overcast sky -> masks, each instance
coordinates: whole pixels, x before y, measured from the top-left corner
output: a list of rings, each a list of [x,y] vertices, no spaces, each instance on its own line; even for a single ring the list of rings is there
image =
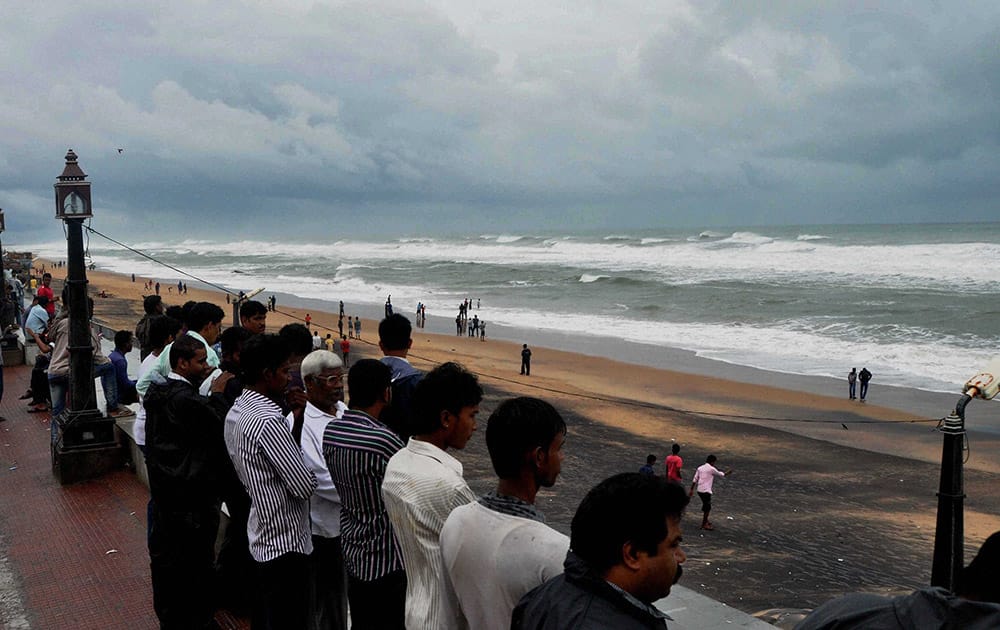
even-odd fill
[[[7,240],[54,240],[63,234],[54,217],[52,185],[71,146],[94,185],[95,228],[128,241],[155,237],[360,238],[376,235],[535,229],[742,225],[755,224],[995,220],[1000,188],[1000,2],[712,2],[464,0],[349,2],[187,0],[153,3],[118,0],[6,1],[0,26],[0,202],[7,214]]]

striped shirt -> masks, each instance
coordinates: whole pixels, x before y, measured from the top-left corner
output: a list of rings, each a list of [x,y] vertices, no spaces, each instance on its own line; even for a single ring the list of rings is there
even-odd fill
[[[317,485],[317,479],[304,462],[302,451],[289,430],[280,408],[268,398],[250,389],[245,389],[235,402],[225,418],[225,441],[236,472],[251,498],[251,506],[247,528],[251,555],[258,562],[266,562],[292,552],[307,554],[312,552],[309,499]]]
[[[340,418],[329,423],[323,436],[323,454],[342,503],[341,520],[341,540],[346,567],[351,576],[364,581],[372,581],[404,568],[401,552],[383,503],[381,487],[387,464],[392,455],[405,446],[399,437],[387,427],[370,416],[357,410],[348,410]]]
[[[407,578],[406,609],[406,628],[460,629],[468,627],[444,564],[439,541],[441,529],[454,508],[476,501],[476,496],[464,481],[462,463],[435,445],[411,437],[405,448],[394,455],[387,466],[382,491],[388,513],[403,552]]]

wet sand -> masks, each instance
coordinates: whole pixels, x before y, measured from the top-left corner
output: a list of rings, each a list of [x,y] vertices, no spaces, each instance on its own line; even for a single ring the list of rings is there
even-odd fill
[[[681,443],[687,480],[709,452],[718,455],[722,467],[736,469],[735,475],[718,483],[712,519],[717,531],[699,531],[700,506],[693,505],[686,519],[685,545],[689,554],[683,584],[749,613],[772,607],[811,607],[839,594],[852,591],[895,592],[915,588],[929,582],[941,443],[932,420],[945,414],[959,397],[882,386],[875,380],[869,405],[849,401],[836,380],[792,376],[701,360],[681,351],[627,347],[625,343],[599,339],[586,345],[597,356],[547,348],[542,343],[570,348],[581,341],[491,327],[489,332],[528,342],[534,351],[530,378],[518,375],[520,343],[454,336],[454,323],[446,318],[427,318],[431,334],[415,328],[411,362],[422,370],[447,360],[459,361],[478,374],[488,393],[480,415],[480,431],[499,400],[514,394],[546,398],[565,414],[569,425],[566,463],[557,485],[538,499],[553,526],[568,532],[570,519],[583,494],[599,480],[618,471],[637,470],[649,452],[657,455],[659,468],[673,441]],[[966,527],[967,559],[989,534],[1000,529],[1000,460],[995,407],[976,401],[968,407],[971,453],[966,476]],[[121,328],[132,329],[141,315],[143,279],[96,271],[88,272],[92,296],[105,289],[109,298],[96,297],[95,317]],[[493,476],[481,435],[459,454],[471,485],[480,492],[491,488]],[[322,336],[338,331],[336,314],[285,305],[280,297],[277,313],[268,313],[269,331],[309,314]],[[356,310],[363,315],[362,340],[352,340],[352,358],[377,357],[377,312],[370,305]],[[166,291],[169,281],[161,280],[161,295],[167,304],[180,304],[189,299],[214,301],[230,313],[223,292],[190,287],[187,296]],[[614,361],[600,355],[625,356],[645,351],[678,370]]]

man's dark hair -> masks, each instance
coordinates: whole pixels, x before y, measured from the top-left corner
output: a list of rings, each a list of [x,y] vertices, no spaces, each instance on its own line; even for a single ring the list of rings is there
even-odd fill
[[[42,276],[43,279],[47,278],[51,279],[52,278],[52,274],[48,272],[44,272]]]
[[[680,449],[680,445],[676,443],[674,443],[671,448],[672,453],[675,454],[675,455],[679,453]]]
[[[188,335],[184,335],[175,340],[171,345],[169,356],[169,360],[171,368],[176,368],[180,360],[191,360],[196,356],[198,349],[207,352],[204,345],[200,340]]]
[[[151,318],[149,326],[149,343],[152,348],[161,348],[165,346],[169,338],[177,334],[182,326],[179,321],[171,317],[163,315]]]
[[[248,339],[254,335],[248,330],[239,326],[231,326],[221,333],[219,340],[221,353],[225,356],[230,355],[241,348]]]
[[[1000,603],[1000,530],[987,538],[970,564],[962,569],[958,577],[957,594],[963,597],[970,597],[978,601]]]
[[[456,415],[465,407],[479,404],[483,396],[483,391],[477,380],[476,376],[457,363],[447,362],[436,367],[420,381],[414,391],[412,403],[412,435],[432,433],[441,427],[441,412],[446,410]]]
[[[47,296],[41,295],[43,296],[37,296],[36,298],[37,304],[43,307],[47,307],[49,300]]]
[[[391,368],[376,359],[361,359],[351,366],[348,373],[349,406],[353,409],[369,407],[378,401],[390,385],[392,373]]]
[[[173,305],[169,306],[165,309],[165,315],[174,319],[179,322],[185,322],[185,312],[183,306]]]
[[[378,331],[380,343],[385,351],[405,350],[409,347],[412,331],[412,326],[409,320],[402,314],[397,313],[384,318],[379,324]]]
[[[125,330],[120,330],[115,333],[114,339],[114,343],[116,348],[123,348],[131,342],[133,335],[131,331]]]
[[[162,297],[158,295],[149,295],[144,298],[143,305],[144,312],[149,315],[157,314],[158,308],[162,302]]]
[[[646,460],[647,465],[652,465],[656,460],[656,455],[654,454],[648,454]]]
[[[240,363],[245,383],[250,384],[255,384],[261,381],[266,370],[276,371],[287,362],[291,355],[291,351],[285,342],[277,334],[265,334],[252,335],[245,343],[242,350]]]
[[[622,547],[629,541],[636,549],[655,556],[659,545],[668,535],[667,518],[680,519],[689,499],[681,485],[668,482],[665,478],[637,473],[621,473],[605,480],[589,491],[578,508],[571,522],[571,550],[602,576],[612,567],[622,562]]]
[[[707,455],[706,462],[710,464],[714,464],[717,460],[717,457],[713,454]]]
[[[196,302],[187,313],[187,327],[189,331],[199,332],[207,325],[213,323],[221,323],[225,316],[225,313],[221,307],[209,302]]]
[[[284,326],[280,329],[278,335],[288,346],[292,355],[304,357],[312,351],[312,335],[309,330],[304,324],[296,323],[292,323]]]
[[[526,461],[525,455],[539,447],[546,451],[557,435],[566,432],[566,424],[562,417],[552,405],[540,399],[528,397],[519,397],[503,401],[490,416],[487,422],[486,435],[486,442],[493,467],[498,477],[502,479],[509,479],[519,475]]]
[[[266,315],[268,311],[264,304],[255,300],[246,300],[240,305],[239,314],[240,319],[245,319],[262,314]]]

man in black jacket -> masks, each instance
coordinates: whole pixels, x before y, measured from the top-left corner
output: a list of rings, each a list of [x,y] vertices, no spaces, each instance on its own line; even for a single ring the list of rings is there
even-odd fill
[[[652,604],[669,594],[670,588],[679,579],[686,556],[681,547],[681,516],[689,499],[680,485],[667,482],[664,478],[636,473],[623,473],[605,480],[589,492],[580,505],[571,523],[571,544],[564,565],[564,573],[529,592],[514,609],[511,627],[515,630],[555,630],[559,629],[590,630],[613,628],[623,630],[666,629],[666,616]]]
[[[200,396],[198,386],[211,371],[203,342],[191,336],[182,336],[172,344],[169,355],[171,370],[165,383],[152,382],[145,396],[147,463],[153,508],[149,545],[155,611],[163,628],[214,628],[213,567],[214,545],[219,523],[219,495],[228,457],[223,436],[223,420],[228,405],[220,393],[231,375],[224,374],[213,383],[211,397]]]

